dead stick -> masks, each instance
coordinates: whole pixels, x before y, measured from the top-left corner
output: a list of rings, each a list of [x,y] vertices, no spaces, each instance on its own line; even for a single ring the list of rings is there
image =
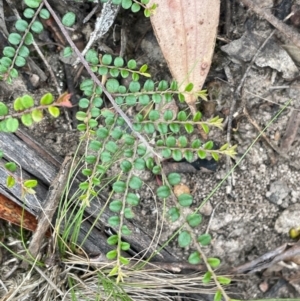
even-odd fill
[[[251,0],[240,0],[241,4],[242,3],[257,14],[262,17],[275,27],[278,30],[284,34],[299,48],[300,48],[300,34],[292,28],[281,21],[274,16],[269,12],[266,10],[262,8],[256,3]]]
[[[63,194],[64,190],[71,166],[72,160],[72,156],[67,155],[63,163],[62,164],[58,174],[55,178],[49,189],[48,193],[45,200],[45,207],[43,211],[42,215],[38,223],[37,229],[33,236],[28,249],[30,255],[34,258],[36,257],[39,251],[42,244],[43,239],[51,223],[54,214],[56,210],[60,200]]]

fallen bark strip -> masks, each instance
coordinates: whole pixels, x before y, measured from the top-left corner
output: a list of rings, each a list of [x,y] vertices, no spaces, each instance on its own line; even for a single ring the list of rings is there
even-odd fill
[[[46,233],[49,228],[51,224],[52,219],[56,211],[64,191],[71,167],[72,160],[72,156],[68,155],[63,162],[58,174],[53,181],[50,187],[47,195],[45,200],[46,204],[41,215],[42,215],[39,220],[37,229],[34,234],[30,243],[28,250],[31,256],[36,257],[38,253],[43,242],[43,239],[46,235]]]

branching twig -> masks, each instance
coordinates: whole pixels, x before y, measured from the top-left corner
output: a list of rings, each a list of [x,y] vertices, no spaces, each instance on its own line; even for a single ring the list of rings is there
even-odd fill
[[[162,158],[150,145],[147,141],[141,134],[134,130],[132,123],[125,113],[122,111],[113,98],[111,94],[110,94],[92,71],[89,65],[80,52],[68,34],[63,25],[54,11],[50,5],[47,0],[43,0],[44,3],[47,8],[56,22],[70,45],[78,56],[81,62],[84,66],[94,82],[99,86],[101,87],[104,93],[107,97],[119,115],[122,117],[129,127],[134,135],[144,144],[151,153],[160,158]]]

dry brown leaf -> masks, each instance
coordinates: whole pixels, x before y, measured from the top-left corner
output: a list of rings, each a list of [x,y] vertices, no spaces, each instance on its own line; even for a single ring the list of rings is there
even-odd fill
[[[173,77],[180,85],[181,91],[184,91],[185,86],[190,83],[194,84],[194,92],[201,90],[209,70],[214,48],[219,18],[220,0],[151,0],[151,3],[157,3],[158,6],[153,16],[151,16],[151,20],[157,39]],[[184,96],[193,114],[196,112],[195,102],[197,97],[190,94]]]

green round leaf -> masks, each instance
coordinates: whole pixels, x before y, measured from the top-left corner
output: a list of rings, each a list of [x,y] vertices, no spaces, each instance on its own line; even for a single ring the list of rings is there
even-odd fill
[[[88,155],[86,156],[85,157],[85,162],[89,164],[94,164],[95,163],[97,158],[96,157],[95,155]]]
[[[159,94],[153,94],[152,97],[153,102],[157,104],[159,104],[162,100],[162,96]]]
[[[199,252],[195,251],[196,252],[191,253],[188,259],[188,262],[191,264],[199,264],[201,262],[201,258]]]
[[[179,184],[181,180],[181,176],[177,173],[169,173],[167,177],[169,182],[171,185],[175,185]]]
[[[185,124],[184,126],[187,133],[189,134],[193,133],[194,129],[193,125],[189,124]]]
[[[137,100],[137,98],[133,95],[129,95],[125,97],[126,104],[129,106],[134,106],[136,104]]]
[[[18,76],[18,71],[14,68],[13,67],[10,71],[10,76],[13,78],[17,78]]]
[[[159,82],[158,89],[159,91],[163,91],[167,90],[169,86],[168,87],[168,82],[165,80],[163,80]]]
[[[132,210],[130,209],[132,208],[125,208],[124,213],[125,218],[130,219],[134,218],[134,214]]]
[[[23,57],[25,58],[29,56],[30,52],[28,48],[29,47],[27,47],[24,45],[23,44],[20,48],[19,52],[19,56]]]
[[[30,8],[26,8],[23,13],[23,15],[27,18],[31,19],[34,15],[35,14],[35,10],[34,10]]]
[[[187,115],[185,111],[180,111],[177,116],[178,120],[181,121],[186,121],[187,119]]]
[[[130,249],[130,244],[126,242],[122,242],[121,245],[121,249],[124,251],[126,251]]]
[[[184,136],[180,136],[178,139],[179,146],[183,148],[185,148],[187,146],[188,142],[187,138]]]
[[[102,58],[102,63],[105,65],[110,65],[112,62],[112,56],[109,54],[104,54]]]
[[[192,240],[190,233],[186,231],[182,231],[179,235],[178,240],[179,246],[183,248],[189,246]]]
[[[129,235],[133,232],[127,227],[129,226],[123,225],[121,229],[122,234],[125,235]]]
[[[129,91],[133,93],[138,92],[140,89],[140,83],[138,82],[133,82],[135,81],[131,82],[130,81],[129,87]]]
[[[117,67],[122,67],[124,65],[124,61],[123,58],[120,57],[116,57],[114,61],[114,66]]]
[[[22,38],[20,34],[16,33],[11,33],[8,38],[8,40],[11,44],[16,45],[18,45],[20,43],[21,39]]]
[[[146,166],[145,160],[141,158],[137,158],[134,162],[134,168],[138,170],[144,170]]]
[[[111,236],[107,239],[108,246],[109,245],[116,245],[118,242],[118,235],[113,235]]]
[[[168,214],[172,222],[174,222],[179,219],[180,215],[180,212],[178,208],[174,207],[173,207],[169,209]]]
[[[6,68],[10,67],[10,66],[12,62],[12,60],[8,57],[2,57],[0,61],[1,65],[2,65]]]
[[[9,175],[6,180],[6,185],[8,188],[12,188],[15,184],[15,178],[10,175]]]
[[[32,188],[36,187],[38,183],[37,180],[36,180],[30,179],[32,180],[28,180],[24,181],[24,186],[27,188]]]
[[[170,196],[171,192],[169,187],[165,185],[161,186],[157,189],[157,196],[161,198],[168,198],[166,197]]]
[[[98,68],[98,72],[100,76],[101,75],[102,76],[107,74],[108,72],[108,68],[104,66],[102,66]]]
[[[106,83],[106,89],[109,91],[107,92],[114,93],[118,92],[119,82],[115,79],[108,79]]]
[[[15,172],[17,168],[17,167],[16,163],[12,162],[8,162],[4,164],[5,168],[11,172]]]
[[[50,18],[50,14],[48,10],[44,8],[42,8],[39,14],[39,16],[43,19],[49,19]]]
[[[173,111],[169,110],[166,110],[164,113],[164,119],[165,121],[169,121],[173,119]]]
[[[102,145],[102,144],[101,142],[96,140],[92,140],[89,145],[89,149],[93,150],[94,151],[99,151],[101,149]]]
[[[108,151],[103,151],[101,154],[101,159],[103,163],[110,162],[111,162],[112,158],[111,153],[107,152]]]
[[[118,77],[120,72],[119,69],[115,68],[111,68],[113,69],[110,69],[110,75],[113,77]]]
[[[161,173],[161,167],[159,166],[154,166],[152,170],[152,173],[156,175]]]
[[[14,118],[9,118],[5,120],[5,124],[7,131],[12,133],[17,131],[19,126],[19,124],[18,119]]]
[[[110,202],[109,207],[109,209],[113,212],[120,212],[122,208],[122,201],[120,200],[112,200],[114,201]]]
[[[89,106],[89,99],[85,98],[83,98],[79,100],[79,107],[82,108],[88,108]]]
[[[74,25],[76,19],[76,15],[72,12],[69,12],[67,13],[63,16],[62,21],[63,25],[68,26],[66,27],[70,27]]]
[[[150,91],[154,91],[154,87],[155,87],[153,80],[148,79],[144,84],[144,90],[150,92]]]
[[[207,124],[201,123],[201,126],[204,132],[207,134],[209,133],[209,126]]]
[[[122,0],[122,7],[125,9],[129,9],[132,5],[132,0]]]
[[[102,138],[100,139],[104,139],[108,136],[109,132],[108,129],[104,127],[100,127],[96,132],[97,137]]]
[[[133,138],[133,136],[128,134],[124,134],[122,137],[123,141],[124,139],[125,144],[129,145],[133,145],[134,144],[136,140],[134,136]]]
[[[28,32],[26,35],[24,42],[26,45],[30,45],[32,44],[34,40],[33,36],[31,32]]]
[[[132,59],[128,61],[127,66],[129,69],[135,69],[137,65],[135,60]]]
[[[131,149],[126,149],[123,154],[125,157],[130,158],[133,156],[133,150]]]
[[[179,150],[175,149],[174,151],[173,149],[172,156],[175,161],[181,161],[182,159],[182,152]]]
[[[24,0],[25,3],[28,7],[33,8],[38,8],[42,0]]]
[[[183,155],[185,159],[189,162],[192,162],[194,157],[193,152],[189,150],[185,150]]]
[[[192,148],[196,149],[200,147],[201,145],[201,140],[197,139],[193,141],[191,145],[192,147]]]
[[[163,149],[161,153],[164,158],[170,158],[172,154],[172,151],[168,148],[164,148],[166,149]]]
[[[120,165],[121,170],[125,172],[129,172],[131,170],[132,166],[131,162],[127,160],[123,160]]]
[[[34,21],[31,27],[31,29],[33,32],[38,34],[42,32],[43,30],[43,26],[41,22],[39,21]]]
[[[121,193],[125,191],[126,187],[126,183],[122,181],[118,181],[114,183],[113,186],[113,191],[119,193]]]
[[[213,149],[214,143],[213,145],[213,141],[207,141],[203,146],[203,148],[209,150]]]
[[[52,94],[51,93],[47,93],[45,94],[44,94],[40,100],[40,104],[43,105],[48,105],[52,103],[53,103],[54,99]]]
[[[96,51],[93,49],[89,49],[86,54],[85,57],[87,61],[88,62],[92,64],[98,64],[99,62],[98,55],[97,51]]]
[[[199,150],[197,153],[200,159],[205,159],[207,155],[207,153],[203,150]]]
[[[187,207],[191,205],[193,201],[193,199],[191,195],[189,194],[180,194],[182,195],[178,196],[178,200],[180,205],[184,207]]]
[[[1,102],[0,103],[0,116],[4,116],[8,114],[8,108],[5,103]]]
[[[63,57],[68,57],[72,55],[73,53],[73,49],[69,46],[68,46],[64,48],[63,53]]]
[[[129,181],[129,186],[131,189],[135,189],[136,190],[141,188],[143,184],[142,180],[136,176],[132,176],[130,180]]]
[[[199,225],[201,223],[202,219],[202,218],[201,214],[197,214],[193,213],[194,214],[189,214],[186,219],[188,223],[191,227],[195,227]]]
[[[134,13],[138,13],[136,12],[140,11],[141,7],[138,3],[134,3],[131,7],[131,11]]]
[[[23,67],[26,63],[26,61],[24,57],[18,56],[17,56],[15,61],[15,65],[18,67]]]
[[[136,194],[132,193],[128,193],[126,197],[126,201],[129,205],[133,206],[137,206],[138,205],[140,200],[138,196]]]
[[[220,284],[225,285],[227,285],[231,283],[231,279],[227,277],[221,276],[217,276],[217,280],[218,280]]]
[[[213,268],[217,268],[220,264],[221,263],[219,259],[217,258],[208,258],[207,260],[209,265]]]
[[[211,275],[212,277],[211,272],[207,271],[204,275],[202,281],[204,284],[208,284],[211,280]]]
[[[59,108],[51,106],[49,108],[48,106],[48,110],[50,114],[51,115],[55,118],[56,118],[60,115],[60,111]]]
[[[15,53],[15,49],[14,48],[10,46],[6,46],[5,48],[4,46],[3,52],[4,56],[10,57],[10,58],[14,57]]]
[[[118,149],[118,148],[117,144],[113,141],[108,141],[105,145],[105,149],[110,152],[113,153],[115,153]]]
[[[115,250],[111,250],[113,251],[109,251],[106,255],[107,259],[112,260],[116,258],[117,256],[117,251]]]
[[[129,75],[129,71],[124,69],[123,70],[122,68],[121,73],[122,78],[127,78]]]
[[[173,123],[171,124],[170,125],[170,130],[174,133],[178,133],[180,131],[180,127],[179,124]]]
[[[33,124],[33,120],[32,117],[30,113],[26,113],[28,114],[24,114],[21,116],[21,120],[24,125],[29,127],[30,126]]]
[[[219,290],[218,289],[214,296],[214,299],[212,300],[217,301],[221,301],[222,299],[222,292]]]
[[[197,238],[197,241],[203,246],[209,245],[211,241],[211,235],[209,234],[203,234],[201,235]]]
[[[15,25],[16,29],[21,32],[25,32],[27,30],[28,26],[28,22],[24,20],[21,19],[17,20],[17,21]]]
[[[43,112],[41,110],[35,109],[31,112],[31,113],[33,121],[36,122],[40,122],[43,118]]]
[[[113,216],[108,219],[108,224],[111,226],[115,227],[119,225],[120,223],[120,217],[118,216]]]
[[[7,67],[4,66],[0,64],[0,74],[5,74],[7,71]]]
[[[160,116],[159,111],[155,110],[151,110],[149,114],[149,118],[151,121],[155,121],[159,119]]]
[[[149,95],[145,94],[144,95],[140,95],[139,98],[139,103],[144,106],[148,105],[150,101],[150,99]]]

